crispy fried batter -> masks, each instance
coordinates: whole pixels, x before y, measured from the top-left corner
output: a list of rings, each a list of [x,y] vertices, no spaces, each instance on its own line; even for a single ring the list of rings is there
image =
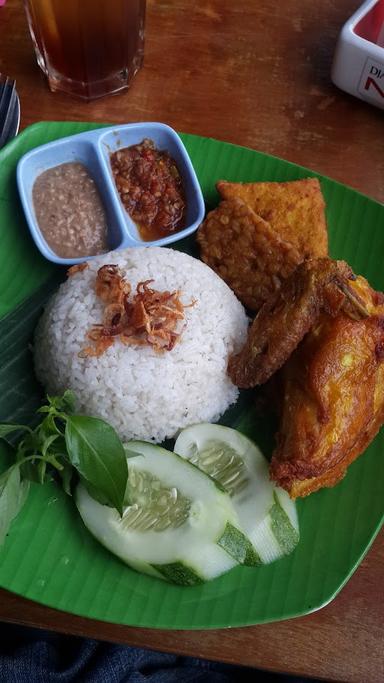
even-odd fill
[[[217,208],[210,212],[198,231],[197,240],[200,246],[202,260],[206,263],[222,277],[244,305],[253,310],[258,310],[269,297],[273,293],[280,287],[282,280],[290,274],[303,259],[298,250],[279,236],[266,221],[256,215],[243,201],[235,199],[221,202]]]
[[[274,231],[284,240],[291,243],[300,252],[302,259],[325,256],[328,254],[328,240],[325,213],[325,206],[320,184],[317,178],[308,178],[303,180],[280,182],[231,183],[223,181],[218,182],[216,186],[223,199],[231,199],[238,198],[244,200],[255,213],[268,222]]]
[[[273,454],[270,470],[271,478],[288,491],[291,497],[305,496],[325,486],[333,486],[343,477],[349,464],[362,453],[376,434],[384,420],[384,306],[381,300],[362,277],[352,284],[360,298],[364,298],[371,315],[359,320],[352,319],[342,311],[335,319],[323,314],[318,323],[302,342],[281,371],[283,394],[283,407],[276,448]]]
[[[317,321],[322,310],[334,317],[345,303],[349,280],[354,277],[348,265],[342,261],[335,261],[329,258],[323,258],[303,261],[283,284],[280,290],[264,304],[250,328],[245,346],[238,354],[229,359],[228,372],[233,382],[241,388],[249,388],[266,382],[285,362],[306,334]],[[353,305],[348,297],[348,307]]]

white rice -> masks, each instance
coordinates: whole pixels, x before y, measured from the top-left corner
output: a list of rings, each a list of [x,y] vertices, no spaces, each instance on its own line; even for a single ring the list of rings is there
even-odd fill
[[[160,442],[175,435],[180,428],[203,421],[215,422],[237,398],[239,392],[227,375],[226,370],[229,354],[240,349],[245,340],[248,323],[243,307],[229,288],[208,266],[190,256],[172,249],[149,247],[124,250],[103,255],[89,262],[88,268],[68,278],[49,302],[36,330],[34,350],[36,374],[49,394],[59,394],[70,388],[76,394],[79,412],[100,417],[112,424],[123,439],[140,439]],[[85,337],[92,325],[102,321],[103,306],[94,291],[96,272],[103,264],[117,264],[134,290],[138,282],[154,278],[152,287],[160,291],[178,289],[182,291],[181,300],[185,305],[196,299],[195,306],[184,309],[187,323],[180,340],[171,351],[159,354],[149,346],[126,346],[118,339],[99,357],[79,357],[79,352],[90,343]]]

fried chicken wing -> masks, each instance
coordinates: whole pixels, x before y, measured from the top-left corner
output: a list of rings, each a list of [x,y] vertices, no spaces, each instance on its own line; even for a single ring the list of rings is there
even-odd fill
[[[360,300],[364,299],[369,315],[358,320],[351,318],[346,312],[340,312],[335,319],[324,313],[285,365],[280,374],[282,393],[282,411],[276,449],[273,454],[270,468],[271,478],[289,492],[291,497],[305,496],[325,486],[333,486],[343,477],[349,464],[363,452],[374,437],[384,421],[384,312],[383,297],[372,290],[366,281],[360,277],[351,285]]]
[[[285,362],[306,334],[317,321],[322,311],[331,316],[336,315],[345,304],[352,309],[365,309],[357,294],[351,295],[349,284],[355,277],[347,264],[342,261],[335,261],[329,258],[322,258],[303,261],[284,283],[279,291],[268,299],[261,309],[250,327],[246,344],[240,352],[229,359],[228,372],[232,380],[238,387],[249,388],[266,382]],[[361,310],[356,313],[361,316]]]
[[[292,244],[300,252],[302,259],[320,257],[328,255],[328,239],[325,212],[325,204],[318,178],[307,178],[301,180],[281,182],[232,183],[224,181],[218,182],[216,186],[222,199],[242,199],[258,215],[270,224],[271,228],[284,240]]]
[[[272,293],[276,292],[285,278],[290,274],[303,259],[297,248],[279,236],[266,221],[258,216],[242,200],[234,199],[221,202],[217,208],[210,212],[198,231],[197,238],[200,248],[202,260],[223,278],[244,305],[251,310],[258,310]]]

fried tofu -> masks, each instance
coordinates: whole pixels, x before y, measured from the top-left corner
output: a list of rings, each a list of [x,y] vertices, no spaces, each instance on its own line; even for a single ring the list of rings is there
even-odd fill
[[[271,227],[281,239],[291,243],[299,252],[303,259],[327,256],[328,252],[328,239],[325,212],[325,203],[317,177],[287,182],[268,182],[234,183],[219,180],[216,187],[223,200],[242,199],[256,214],[269,223]]]
[[[197,241],[200,247],[201,258],[208,265],[223,279],[247,308],[255,311],[259,310],[266,300],[280,288],[281,282],[293,272],[302,260],[302,256],[294,246],[283,239],[264,219],[260,217],[242,200],[233,199],[219,203],[218,207],[209,213],[197,232]]]

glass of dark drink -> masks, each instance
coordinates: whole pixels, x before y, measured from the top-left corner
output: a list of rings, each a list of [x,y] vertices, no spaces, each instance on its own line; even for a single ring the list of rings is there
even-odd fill
[[[86,100],[91,100],[126,89],[143,62],[145,10],[146,0],[24,0],[30,30],[39,66],[47,76],[49,85],[52,91],[62,91]]]

